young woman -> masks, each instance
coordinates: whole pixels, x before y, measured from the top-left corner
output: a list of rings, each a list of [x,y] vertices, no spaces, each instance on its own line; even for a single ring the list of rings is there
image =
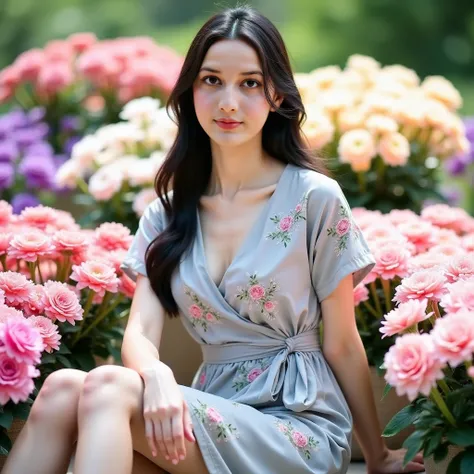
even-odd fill
[[[169,103],[180,124],[176,140],[155,180],[158,199],[147,208],[123,267],[138,282],[122,347],[124,367],[103,366],[86,374],[65,369],[50,376],[38,397],[25,428],[12,451],[4,474],[64,474],[76,435],[78,442],[74,474],[131,473],[133,460],[136,473],[333,474],[348,471],[353,423],[371,474],[423,471],[420,455],[403,470],[404,450],[389,451],[381,439],[371,390],[367,360],[355,323],[352,291],[375,264],[338,184],[323,173],[323,167],[306,152],[300,129],[304,111],[281,36],[268,19],[249,8],[235,8],[212,17],[198,33],[191,46]],[[191,388],[177,385],[171,369],[158,360],[164,315],[179,316],[192,337],[202,346],[204,361]],[[324,321],[324,337],[322,343],[319,328]]]

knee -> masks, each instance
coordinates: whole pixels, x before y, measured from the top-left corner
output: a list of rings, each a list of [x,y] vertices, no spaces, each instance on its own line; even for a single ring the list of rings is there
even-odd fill
[[[71,369],[61,369],[50,374],[46,379],[30,412],[28,420],[34,423],[41,420],[59,418],[56,413],[62,413],[63,417],[68,414],[75,417],[77,414],[77,408],[80,395],[86,375],[86,373],[79,370]]]
[[[100,410],[128,407],[132,402],[136,401],[142,392],[142,384],[141,377],[134,370],[118,366],[106,365],[95,368],[87,374],[82,389],[79,410],[82,415]]]

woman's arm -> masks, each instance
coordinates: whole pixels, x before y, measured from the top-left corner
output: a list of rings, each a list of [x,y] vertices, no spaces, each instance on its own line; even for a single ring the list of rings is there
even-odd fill
[[[122,359],[124,366],[133,369],[143,377],[143,371],[153,366],[159,359],[159,348],[163,327],[165,314],[163,308],[151,287],[148,278],[138,274],[136,289],[131,306],[129,320],[124,334],[121,352]]]
[[[380,460],[386,456],[388,449],[381,436],[381,429],[378,419],[371,384],[370,373],[365,350],[357,329],[354,312],[352,274],[343,279],[335,291],[321,302],[324,326],[323,353],[337,380],[345,396],[352,413],[354,421],[354,430],[369,468],[380,463]]]

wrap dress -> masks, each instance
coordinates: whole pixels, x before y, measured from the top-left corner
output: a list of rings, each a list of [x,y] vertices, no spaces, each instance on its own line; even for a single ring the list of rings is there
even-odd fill
[[[180,386],[193,418],[195,436],[210,474],[276,474],[325,474],[346,473],[349,464],[352,429],[352,417],[344,396],[321,350],[319,328],[321,321],[321,302],[334,291],[343,278],[352,273],[355,286],[363,279],[375,264],[367,244],[352,217],[351,210],[337,182],[319,173],[288,164],[282,173],[276,187],[218,285],[211,278],[208,272],[198,211],[197,235],[189,252],[183,257],[172,278],[171,289],[180,311],[180,319],[191,336],[202,347],[203,361],[190,387]],[[146,275],[144,256],[148,245],[168,224],[161,202],[157,199],[149,205],[140,220],[139,227],[121,268],[134,279],[138,273]]]

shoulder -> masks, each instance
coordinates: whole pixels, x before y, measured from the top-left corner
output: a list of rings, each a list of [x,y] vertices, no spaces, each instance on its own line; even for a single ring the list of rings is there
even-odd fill
[[[148,221],[154,224],[158,228],[162,229],[166,224],[167,220],[166,211],[160,198],[157,197],[147,205],[141,218],[141,221]],[[171,203],[172,197],[172,191],[167,196]]]
[[[345,200],[343,192],[338,182],[334,179],[316,171],[311,170],[294,166],[295,182],[296,187],[302,192],[306,194],[308,201],[308,206],[317,206],[321,207],[325,204],[338,201]]]

